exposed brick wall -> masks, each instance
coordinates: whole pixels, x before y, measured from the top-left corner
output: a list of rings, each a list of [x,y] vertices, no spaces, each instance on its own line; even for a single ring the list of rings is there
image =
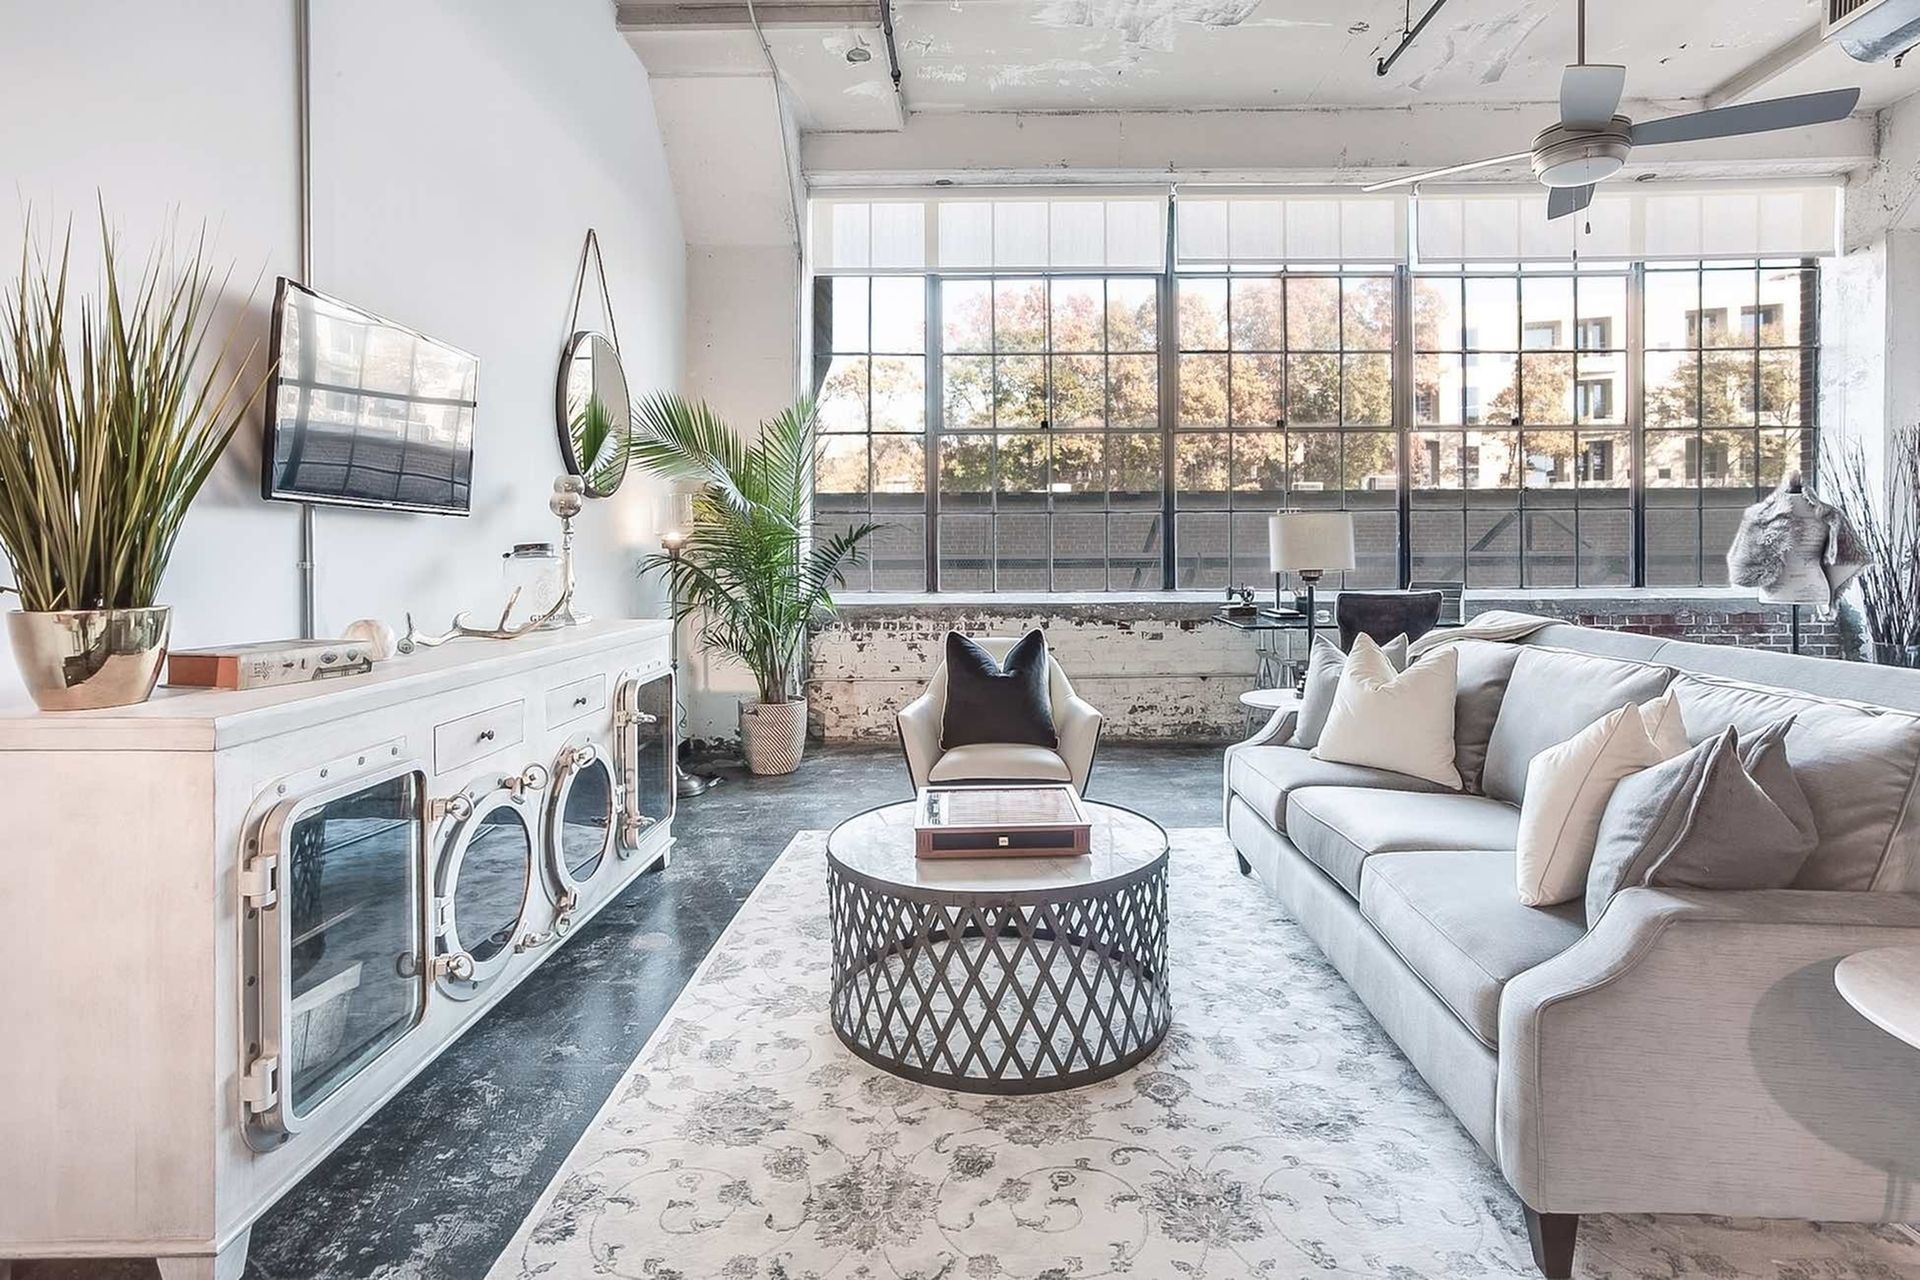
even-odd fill
[[[1218,603],[1212,596],[1105,597],[1088,595],[1001,601],[985,598],[871,597],[843,605],[839,615],[816,626],[810,647],[807,685],[813,737],[830,741],[892,741],[895,712],[918,694],[941,654],[948,629],[975,636],[1014,636],[1040,626],[1080,694],[1104,711],[1108,739],[1227,742],[1241,736],[1246,718],[1238,696],[1254,686],[1258,660],[1254,635],[1210,621]],[[1538,613],[1585,625],[1707,643],[1787,651],[1790,610],[1729,592],[1696,595],[1472,592],[1465,601],[1468,616],[1496,608]],[[1833,623],[1818,621],[1803,609],[1802,653],[1841,657],[1845,639]]]

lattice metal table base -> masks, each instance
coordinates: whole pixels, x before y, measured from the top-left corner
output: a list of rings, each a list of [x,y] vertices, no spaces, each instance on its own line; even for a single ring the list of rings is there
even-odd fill
[[[1167,968],[1167,860],[1164,853],[1131,875],[1095,884],[1024,893],[965,893],[873,880],[829,857],[829,891],[833,946],[832,1025],[843,1042],[864,1060],[907,1079],[961,1091],[1009,1094],[1062,1090],[1109,1078],[1139,1063],[1160,1044],[1172,1020]]]

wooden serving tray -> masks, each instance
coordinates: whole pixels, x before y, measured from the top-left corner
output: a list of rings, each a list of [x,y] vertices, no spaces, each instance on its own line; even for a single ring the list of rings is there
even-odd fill
[[[1065,783],[1018,786],[929,786],[918,791],[915,812],[916,855],[921,858],[1058,857],[1086,855],[1090,850],[1090,819],[1075,790]]]

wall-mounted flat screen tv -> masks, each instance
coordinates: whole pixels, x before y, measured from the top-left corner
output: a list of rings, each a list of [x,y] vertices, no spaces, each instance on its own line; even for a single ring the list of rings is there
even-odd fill
[[[266,390],[266,428],[262,484],[265,498],[464,515],[469,513],[478,360],[473,355],[283,278],[278,283],[270,336],[274,371]]]

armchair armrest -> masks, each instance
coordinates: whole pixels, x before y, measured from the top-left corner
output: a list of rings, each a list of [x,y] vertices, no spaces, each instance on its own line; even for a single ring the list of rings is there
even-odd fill
[[[1222,825],[1226,825],[1232,796],[1230,780],[1234,758],[1241,750],[1252,747],[1284,744],[1293,737],[1299,712],[1297,707],[1274,711],[1266,723],[1250,737],[1227,748],[1223,759],[1222,778]]]
[[[1068,766],[1075,789],[1083,794],[1090,774],[1103,721],[1103,714],[1076,694],[1055,702],[1053,713],[1058,741],[1057,752]]]
[[[941,756],[941,701],[931,688],[897,712],[896,723],[914,788],[918,790],[928,784],[930,772]]]
[[[1844,956],[1874,946],[1920,942],[1920,896],[1879,892],[1781,891],[1725,892],[1636,888],[1620,893],[1587,936],[1563,953],[1511,980],[1501,997],[1497,1145],[1500,1167],[1522,1199],[1537,1212],[1662,1212],[1876,1221],[1911,1219],[1920,1208],[1920,1055],[1873,1026],[1846,1004],[1833,985],[1833,967]]]

